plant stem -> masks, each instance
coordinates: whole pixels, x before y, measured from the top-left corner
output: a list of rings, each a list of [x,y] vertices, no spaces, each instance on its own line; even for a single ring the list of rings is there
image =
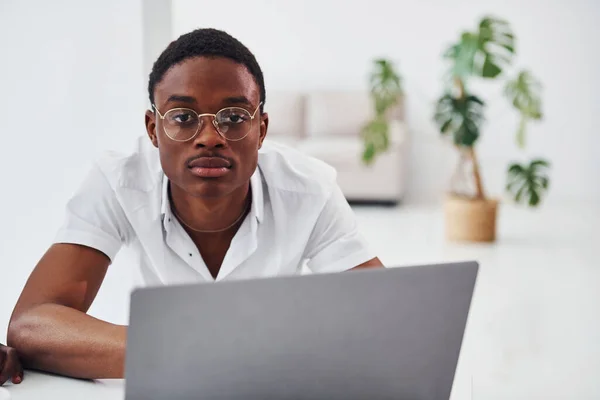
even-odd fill
[[[472,146],[467,149],[467,153],[472,162],[473,168],[473,176],[475,184],[476,190],[476,194],[475,199],[484,199],[485,197],[484,192],[483,185],[480,173],[478,161],[475,150]]]
[[[454,80],[459,92],[458,94],[458,98],[462,100],[465,96],[465,89],[464,84],[461,78],[459,77],[455,77]]]
[[[466,152],[472,163],[473,169],[473,179],[475,184],[476,192],[475,199],[484,199],[485,197],[482,180],[479,167],[477,156],[475,150],[473,146],[469,146],[466,150]],[[460,100],[465,100],[466,94],[465,90],[464,83],[460,77],[455,77],[454,81],[458,89],[458,96]]]

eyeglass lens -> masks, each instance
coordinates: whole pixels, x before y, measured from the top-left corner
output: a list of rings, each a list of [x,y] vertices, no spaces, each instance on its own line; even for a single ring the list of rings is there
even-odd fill
[[[206,121],[205,117],[200,120],[198,115],[194,110],[188,109],[174,109],[167,112],[163,121],[166,134],[173,140],[182,141],[188,140],[192,138]],[[247,110],[240,108],[232,107],[220,110],[216,115],[214,120],[219,133],[229,140],[238,140],[244,137],[250,130],[252,126],[252,119],[250,114]]]

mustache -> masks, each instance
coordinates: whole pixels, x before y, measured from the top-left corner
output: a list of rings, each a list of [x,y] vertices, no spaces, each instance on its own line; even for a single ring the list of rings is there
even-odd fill
[[[204,158],[219,158],[225,160],[231,165],[235,164],[234,163],[232,158],[224,156],[220,154],[212,152],[205,152],[198,154],[187,159],[185,164],[189,166],[192,162],[193,162],[199,159]]]

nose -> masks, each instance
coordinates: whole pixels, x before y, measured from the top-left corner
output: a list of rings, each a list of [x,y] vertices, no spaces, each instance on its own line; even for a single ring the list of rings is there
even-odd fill
[[[216,121],[215,121],[213,116],[201,116],[199,130],[194,140],[195,147],[208,148],[224,148],[227,144],[226,140],[220,134],[217,129]]]

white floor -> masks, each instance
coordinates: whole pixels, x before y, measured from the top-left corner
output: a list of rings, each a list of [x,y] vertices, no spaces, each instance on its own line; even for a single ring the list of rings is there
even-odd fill
[[[386,265],[401,265],[452,260],[477,259],[481,267],[452,397],[457,400],[576,399],[600,399],[600,239],[598,231],[600,208],[580,205],[576,207],[548,207],[533,211],[503,207],[501,211],[498,242],[493,245],[461,245],[445,243],[441,210],[401,208],[395,210],[358,208],[357,213],[362,227]]]
[[[360,226],[386,266],[406,265],[455,260],[475,259],[480,262],[481,268],[454,385],[452,400],[567,399],[585,400],[600,399],[600,259],[599,255],[600,237],[596,235],[600,221],[600,206],[579,205],[568,207],[545,207],[537,211],[501,207],[498,243],[491,245],[461,245],[445,243],[442,216],[438,207],[422,208],[403,206],[397,208],[355,207]],[[120,323],[126,322],[127,278],[127,259],[120,259],[110,270],[91,311],[96,316]],[[9,314],[26,277],[25,271],[6,276],[3,289],[0,326],[2,330],[1,343]]]

